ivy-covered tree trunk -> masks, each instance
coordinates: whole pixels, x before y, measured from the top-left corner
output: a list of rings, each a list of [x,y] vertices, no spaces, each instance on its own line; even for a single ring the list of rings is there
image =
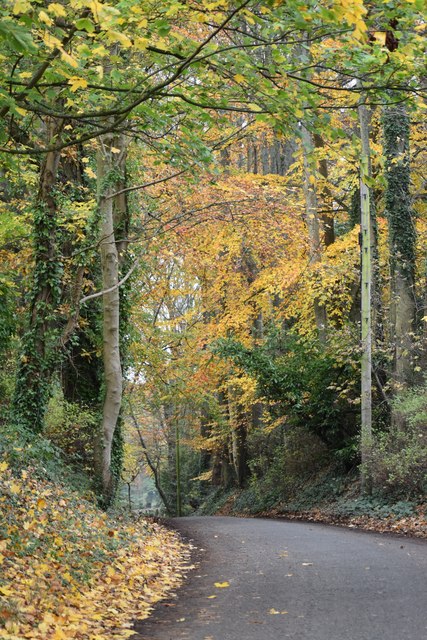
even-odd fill
[[[394,357],[393,375],[397,386],[405,385],[411,381],[412,373],[412,355],[416,308],[415,291],[415,253],[416,231],[410,193],[410,166],[409,143],[410,126],[408,114],[404,105],[386,108],[383,115],[384,151],[386,158],[386,182],[385,201],[389,230],[391,280],[391,317]]]
[[[60,158],[60,151],[50,151],[46,155],[41,166],[38,192],[34,204],[33,226],[34,267],[27,328],[23,337],[21,355],[17,375],[12,411],[13,419],[21,426],[39,434],[42,430],[45,412],[49,397],[51,376],[57,363],[57,342],[56,313],[60,300],[61,289],[60,284],[62,268],[60,254],[58,247],[58,209],[55,189]],[[63,124],[52,119],[47,122],[47,147],[57,143]]]
[[[117,160],[115,151],[117,142],[112,134],[107,134],[99,141],[98,156],[97,160],[99,188],[98,203],[101,219],[100,244],[103,297],[103,358],[105,391],[102,416],[102,426],[101,475],[103,502],[108,505],[114,494],[117,477],[112,468],[112,455],[113,441],[120,413],[122,398],[122,368],[120,352],[120,309],[119,276],[119,260],[114,228],[113,211],[113,199],[116,187],[116,181],[115,176]]]

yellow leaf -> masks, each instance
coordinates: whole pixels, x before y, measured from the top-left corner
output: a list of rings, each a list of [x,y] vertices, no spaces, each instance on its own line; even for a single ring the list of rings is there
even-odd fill
[[[0,587],[0,593],[1,593],[6,596],[10,596],[13,595],[14,592],[8,587]]]
[[[48,5],[48,11],[54,15],[58,17],[64,17],[66,16],[66,12],[64,8],[61,4],[57,3],[52,3]]]
[[[18,14],[24,13],[30,10],[31,10],[31,2],[28,0],[16,0],[13,7],[13,14],[17,15]]]
[[[46,501],[42,498],[39,498],[37,501],[37,509],[44,509],[47,505]]]
[[[237,74],[233,76],[234,80],[238,83],[242,83],[245,82],[245,78],[244,76],[240,74]]]
[[[214,583],[214,586],[218,588],[226,588],[230,586],[229,584],[230,583],[226,581],[224,582],[218,582]]]
[[[68,64],[74,68],[78,68],[78,62],[69,54],[61,47],[60,49],[61,51],[61,58]]]
[[[148,47],[150,40],[147,38],[140,37],[136,37],[134,40],[134,47],[138,50],[144,50]]]
[[[269,611],[269,614],[272,615],[277,615],[281,613],[277,610],[273,608],[272,607]]]
[[[2,461],[0,464],[0,472],[6,471],[9,467],[8,463],[6,461]],[[426,318],[427,320],[427,317]]]
[[[86,175],[88,175],[89,178],[96,179],[96,174],[90,167],[86,167],[84,171],[85,171]]]
[[[21,486],[15,483],[12,483],[10,486],[10,490],[12,494],[16,495],[20,493],[21,491]]]
[[[106,33],[107,39],[108,37],[109,42],[118,42],[123,46],[128,48],[132,46],[132,42],[129,37],[122,33],[118,31],[112,30],[108,30]]]
[[[379,42],[382,45],[380,46],[385,46],[386,42],[386,32],[384,31],[375,31],[373,35],[374,35],[375,40]]]
[[[52,49],[57,47],[59,48],[61,47],[61,43],[59,39],[53,36],[49,33],[45,32],[43,36],[43,41],[46,45],[48,48]]]
[[[210,599],[214,599],[218,597],[215,595],[211,595],[206,598]]]
[[[117,148],[113,147],[112,146],[111,151],[113,154],[117,154],[121,153],[121,150]],[[110,535],[110,532],[107,534]]]
[[[49,26],[53,25],[53,21],[44,10],[39,12],[39,17],[40,21],[44,23]]]
[[[88,82],[83,78],[75,76],[72,76],[68,81],[68,82],[71,86],[71,92],[76,92],[79,88],[83,89],[87,88],[88,84]]]

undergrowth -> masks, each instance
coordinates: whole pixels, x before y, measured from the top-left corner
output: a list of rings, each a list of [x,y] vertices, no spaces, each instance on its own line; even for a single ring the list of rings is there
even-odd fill
[[[360,496],[360,488],[356,472],[344,476],[338,475],[330,469],[302,481],[289,483],[285,494],[282,487],[273,488],[270,483],[264,484],[259,479],[240,491],[214,492],[199,510],[204,514],[211,514],[225,512],[231,515],[269,515],[304,514],[316,510],[338,519],[362,516],[373,518],[404,518],[415,514],[422,498],[404,499],[388,494],[378,492],[371,496]]]

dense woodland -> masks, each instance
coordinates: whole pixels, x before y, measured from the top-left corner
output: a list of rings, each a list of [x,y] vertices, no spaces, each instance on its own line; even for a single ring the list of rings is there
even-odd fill
[[[425,22],[422,0],[312,0],[214,1],[86,0],[3,0],[0,10],[0,388],[1,454],[21,468],[36,451],[49,475],[49,461],[63,457],[72,476],[105,507],[145,469],[152,476],[167,514],[188,513],[238,490],[258,512],[295,497],[303,484],[315,478],[344,478],[353,478],[360,492],[410,500],[425,496],[427,465],[427,337],[426,282],[427,274]]]

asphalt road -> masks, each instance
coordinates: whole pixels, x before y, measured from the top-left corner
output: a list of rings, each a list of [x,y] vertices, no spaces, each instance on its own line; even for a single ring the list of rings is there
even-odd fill
[[[171,520],[171,524],[196,545],[195,558],[199,563],[175,599],[159,604],[153,616],[146,621],[138,623],[136,640],[331,640],[427,640],[427,545],[424,541],[412,540],[321,525],[260,519],[247,519],[219,517],[196,517]]]

